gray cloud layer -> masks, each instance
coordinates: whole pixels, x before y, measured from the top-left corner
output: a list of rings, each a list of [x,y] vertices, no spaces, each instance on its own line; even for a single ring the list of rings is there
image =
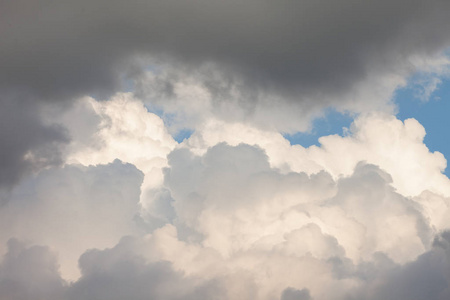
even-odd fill
[[[195,66],[203,62],[213,61],[244,76],[246,82],[257,87],[267,86],[280,90],[320,93],[334,92],[347,89],[366,76],[370,67],[391,68],[402,66],[410,55],[427,55],[439,50],[448,43],[448,1],[359,1],[238,1],[200,0],[178,1],[129,1],[126,5],[120,1],[2,1],[0,24],[0,72],[1,86],[28,89],[47,98],[109,90],[118,82],[124,63],[133,56],[139,54],[159,55]]]

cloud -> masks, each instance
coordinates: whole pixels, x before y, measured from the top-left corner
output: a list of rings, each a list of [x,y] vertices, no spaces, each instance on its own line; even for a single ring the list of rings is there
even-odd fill
[[[70,139],[64,128],[54,123],[47,111],[56,108],[62,115],[77,98],[89,96],[99,99],[108,99],[119,91],[128,90],[144,100],[150,108],[164,110],[163,118],[172,133],[184,128],[194,129],[214,119],[255,125],[260,128],[286,132],[308,130],[312,119],[321,116],[323,108],[331,106],[340,111],[363,112],[374,109],[393,111],[391,97],[396,88],[406,84],[406,78],[415,71],[422,70],[432,78],[448,67],[448,60],[442,52],[449,43],[446,1],[433,0],[425,6],[419,1],[385,1],[373,3],[356,3],[345,1],[335,4],[324,1],[286,1],[282,4],[249,0],[232,2],[193,0],[181,3],[177,1],[133,1],[125,5],[118,1],[63,1],[55,4],[44,0],[2,1],[0,9],[0,104],[2,108],[0,140],[4,159],[0,175],[0,186],[10,188],[28,173],[63,163],[62,148]],[[424,97],[433,90],[433,78],[424,90]]]
[[[4,299],[40,299],[44,298],[49,300],[102,299],[122,299],[126,298],[135,299],[214,299],[251,298],[256,296],[251,283],[245,276],[221,277],[206,281],[199,278],[187,276],[175,270],[169,262],[147,262],[144,257],[138,255],[135,251],[136,240],[132,238],[124,238],[113,248],[102,250],[89,250],[80,257],[80,265],[82,276],[77,282],[68,283],[59,277],[56,255],[46,247],[40,246],[29,246],[17,240],[9,240],[8,245],[8,251],[0,265],[0,296]]]
[[[64,299],[121,299],[125,297],[135,299],[146,299],[150,298],[171,299],[279,299],[275,294],[266,293],[265,286],[255,282],[256,272],[249,273],[234,271],[231,276],[216,276],[212,279],[190,275],[176,270],[174,265],[167,261],[151,262],[139,253],[139,248],[149,241],[128,237],[121,240],[115,247],[103,250],[89,250],[80,257],[80,265],[83,276],[75,282],[69,283],[60,278],[55,254],[46,247],[40,246],[30,246],[16,240],[9,240],[8,251],[0,265],[0,296],[7,299],[40,299],[44,297],[49,300]],[[355,299],[373,300],[378,299],[418,299],[442,300],[448,297],[450,277],[448,272],[450,257],[448,251],[448,232],[444,232],[436,238],[433,248],[404,266],[394,264],[380,253],[371,261],[349,266],[346,270],[341,267],[346,262],[338,260],[327,262],[332,268],[322,268],[322,272],[336,273],[340,265],[341,273],[334,283],[326,280],[327,274],[321,273],[318,290],[313,297],[308,289],[287,287],[280,292],[281,300],[296,299],[300,300],[317,299],[340,299],[344,300]],[[313,274],[311,268],[301,270]],[[303,267],[314,267],[313,263]]]
[[[400,121],[390,114],[396,111],[392,93],[418,71],[423,75],[422,96],[428,98],[438,85],[439,77],[448,73],[449,61],[445,52],[450,43],[447,1],[379,1],[375,2],[281,1],[160,0],[123,2],[98,0],[88,1],[7,0],[0,3],[0,148],[1,159],[0,252],[4,254],[0,267],[0,298],[15,300],[160,299],[296,299],[333,300],[420,299],[441,300],[449,298],[449,249],[450,185],[445,175],[446,159],[438,152],[430,152],[424,142],[425,130],[415,119]],[[281,133],[309,130],[312,119],[321,115],[326,107],[356,115],[355,121],[345,134],[320,137],[318,146],[291,145]],[[193,129],[192,136],[179,144],[170,135],[185,128]]]
[[[163,120],[153,113],[149,112],[142,102],[128,93],[117,93],[110,100],[99,102],[92,98],[81,98],[69,109],[65,110],[63,114],[58,114],[54,117],[67,128],[68,132],[73,138],[64,151],[65,159],[67,164],[81,164],[86,166],[110,163],[117,159],[134,165],[145,175],[141,187],[140,204],[143,209],[142,213],[157,220],[162,218],[166,220],[171,208],[165,201],[150,201],[155,197],[154,194],[160,195],[161,199],[166,192],[160,188],[163,181],[163,174],[162,169],[167,166],[167,156],[178,144],[168,132]],[[164,216],[160,214],[159,210],[165,210]]]
[[[234,118],[285,131],[305,130],[307,123],[296,120],[318,116],[322,107],[333,106],[356,111],[385,107],[394,89],[404,83],[406,77],[421,66],[418,62],[438,57],[449,43],[447,15],[448,5],[447,1],[433,0],[424,5],[421,1],[380,1],[368,3],[313,1],[285,1],[281,4],[268,1],[206,1],[200,0],[180,1],[132,1],[126,5],[118,1],[66,1],[50,4],[46,1],[23,1],[3,1],[1,18],[0,90],[25,90],[42,99],[58,100],[88,95],[94,95],[103,99],[124,87],[127,80],[141,78],[146,67],[156,73],[163,88],[164,98],[180,94],[179,86],[189,74],[212,96],[212,113],[223,118],[230,118],[226,111],[236,111]],[[168,69],[176,70],[170,76],[164,76]],[[283,115],[291,116],[289,123]],[[146,88],[147,94],[156,92]],[[180,102],[186,102],[186,97],[182,96]]]
[[[95,250],[87,252],[80,257],[80,265],[83,275],[77,282],[72,285],[69,291],[70,299],[89,299],[93,297],[100,299],[121,299],[125,298],[140,299],[156,298],[154,299],[232,299],[234,295],[240,299],[255,297],[252,284],[246,277],[238,275],[231,277],[220,276],[211,280],[187,275],[175,270],[169,261],[147,262],[145,258],[136,254],[136,245],[141,242],[131,239],[123,239],[116,247],[102,251]]]
[[[38,105],[31,99],[31,100],[25,95],[19,94],[0,94],[0,140],[1,144],[0,151],[1,160],[0,165],[0,188],[6,190],[10,189],[21,179],[25,176],[47,167],[56,166],[62,164],[63,160],[62,154],[63,146],[68,143],[69,139],[67,133],[63,127],[48,121],[42,118],[44,108]],[[6,199],[0,199],[0,203],[6,201]]]
[[[106,164],[118,159],[125,162],[131,163],[145,173],[144,189],[149,189],[159,186],[162,181],[162,174],[161,169],[167,165],[166,155],[174,149],[177,144],[168,132],[162,119],[156,115],[149,112],[141,101],[135,98],[129,93],[118,93],[107,101],[99,102],[92,98],[80,98],[73,107],[57,117],[60,122],[74,138],[65,151],[66,163],[79,163],[87,166],[89,165]]]
[[[416,185],[416,172],[411,172],[410,166],[437,177],[446,161],[439,155],[430,153],[423,143],[424,129],[414,119],[403,122],[385,114],[361,115],[354,123],[345,137],[331,136],[321,138],[321,147],[292,146],[278,133],[236,122],[225,127],[220,120],[208,122],[182,144],[176,144],[167,132],[161,119],[146,109],[140,101],[129,94],[118,94],[109,102],[97,102],[89,98],[81,99],[56,120],[65,126],[72,139],[63,153],[67,160],[65,167],[53,167],[23,179],[11,192],[9,202],[0,209],[3,246],[10,237],[26,241],[11,240],[5,249],[0,280],[0,294],[15,300],[42,297],[49,299],[146,299],[150,297],[164,299],[309,299],[322,300],[375,299],[396,295],[401,299],[412,295],[416,288],[439,300],[445,299],[448,277],[442,272],[448,264],[446,246],[450,203],[445,193],[447,181],[434,180]],[[49,270],[40,282],[32,278],[40,269]],[[87,116],[87,122],[80,126],[78,116]],[[435,257],[442,264],[437,264],[426,257]],[[23,272],[22,260],[30,270]],[[434,278],[433,285],[423,278]]]
[[[4,299],[25,299],[29,300],[46,299],[62,299],[65,291],[65,283],[59,275],[57,258],[53,252],[47,247],[39,246],[34,246],[28,247],[21,242],[15,239],[8,240],[8,251],[4,257],[0,266],[0,297]]]
[[[212,248],[227,257],[240,251],[257,250],[275,250],[287,255],[302,256],[308,254],[321,259],[345,255],[355,260],[369,258],[375,251],[382,251],[396,261],[404,262],[412,259],[429,247],[432,233],[427,222],[417,209],[420,203],[415,203],[395,192],[391,185],[391,176],[374,165],[358,164],[352,174],[336,181],[325,171],[310,175],[292,172],[284,174],[270,167],[266,157],[261,149],[242,144],[235,147],[220,144],[211,148],[201,157],[194,156],[184,149],[174,151],[169,156],[169,168],[166,172],[165,183],[170,193],[177,217],[175,224],[189,227],[199,234],[204,245]],[[341,226],[346,227],[345,231],[340,230]]]
[[[72,135],[83,139],[74,139],[69,148],[70,159],[87,164],[106,163],[116,157],[134,164],[144,172],[147,183],[141,187],[140,209],[134,209],[137,225],[149,233],[168,224],[175,224],[180,240],[197,241],[226,257],[240,251],[272,249],[281,255],[301,257],[308,254],[318,259],[330,259],[334,257],[348,257],[353,260],[369,259],[374,252],[381,251],[400,264],[409,261],[430,247],[433,234],[446,228],[445,219],[448,214],[448,199],[441,195],[446,189],[447,181],[430,180],[431,186],[421,179],[422,173],[411,172],[411,163],[420,163],[413,167],[445,179],[441,172],[442,156],[430,153],[423,143],[424,130],[414,119],[403,122],[384,114],[374,114],[359,116],[346,137],[332,136],[321,138],[322,146],[307,148],[292,146],[279,133],[269,132],[237,123],[226,126],[220,121],[207,124],[165,158],[175,144],[165,130],[161,119],[146,110],[138,100],[125,93],[110,101],[97,103],[90,98],[78,102],[93,118],[95,126],[87,130],[94,140],[80,133]],[[404,155],[400,160],[396,154],[411,151],[415,156]],[[68,124],[69,132],[79,127]],[[73,119],[71,111],[64,119]],[[386,171],[369,163],[382,165]],[[422,192],[428,189],[436,192]],[[251,146],[242,142],[259,145]]]
[[[207,149],[219,143],[224,142],[234,146],[240,143],[254,144],[264,149],[268,156],[270,165],[285,172],[293,171],[313,174],[322,170],[328,172],[336,179],[342,176],[349,176],[360,161],[364,161],[378,166],[387,171],[392,178],[394,187],[402,194],[408,196],[416,196],[426,189],[442,195],[450,196],[450,187],[448,178],[442,172],[446,169],[447,162],[443,155],[437,151],[431,153],[423,141],[426,133],[422,125],[416,119],[408,119],[403,122],[391,115],[378,112],[373,112],[356,117],[343,136],[337,135],[323,136],[318,139],[320,146],[312,146],[306,149],[300,145],[291,145],[279,132],[267,131],[240,123],[226,123],[222,121],[213,120],[198,127],[191,137],[181,144],[199,155],[204,154]]]
[[[398,266],[382,271],[379,277],[370,283],[359,296],[365,299],[396,299],[400,300],[407,299],[431,299],[442,300],[447,298],[450,294],[450,287],[449,265],[450,261],[449,242],[450,241],[448,231],[447,231],[436,237],[433,249],[418,257],[417,260],[403,266]]]
[[[124,235],[139,233],[139,229],[133,219],[139,212],[139,204],[140,188],[143,178],[142,173],[133,166],[116,161],[111,164],[87,167],[76,165],[50,169],[42,172],[37,176],[26,179],[12,191],[8,202],[0,208],[1,240],[2,246],[10,237],[51,246],[59,254],[61,269],[65,278],[70,279],[76,279],[79,275],[77,264],[78,257],[89,248],[101,248],[113,246]]]
[[[113,83],[114,69],[120,62],[136,53],[165,53],[192,62],[202,62],[207,57],[215,61],[228,64],[242,73],[259,74],[260,79],[270,83],[277,82],[287,86],[292,83],[296,85],[317,87],[322,86],[340,88],[364,74],[369,55],[380,61],[384,59],[395,60],[392,55],[401,51],[406,55],[431,53],[446,44],[447,35],[444,9],[447,4],[443,1],[433,1],[425,6],[419,1],[405,3],[401,1],[369,3],[356,3],[346,1],[336,4],[320,1],[272,3],[268,1],[258,2],[249,0],[244,2],[192,1],[182,3],[169,1],[132,2],[125,6],[116,1],[72,2],[63,2],[49,6],[45,1],[35,2],[4,2],[2,34],[4,74],[11,71],[5,84],[26,84],[41,91],[49,90],[67,89],[70,81],[73,90]],[[38,74],[42,71],[49,71],[47,77],[40,80]],[[40,11],[42,19],[30,13],[34,8]],[[25,59],[20,68],[13,69],[19,59]],[[45,87],[53,78],[57,80],[52,86]],[[443,25],[438,31],[436,25]],[[31,60],[35,65],[26,64]]]
[[[311,299],[309,293],[310,292],[306,289],[298,290],[291,288],[286,288],[283,292],[280,300],[309,300]]]

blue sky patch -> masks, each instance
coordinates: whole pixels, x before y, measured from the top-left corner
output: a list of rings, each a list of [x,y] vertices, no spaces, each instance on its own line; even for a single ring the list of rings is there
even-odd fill
[[[293,134],[285,134],[284,137],[289,140],[292,145],[298,144],[304,147],[308,147],[312,145],[320,146],[319,145],[318,139],[323,136],[331,135],[336,134],[343,135],[343,128],[348,128],[352,122],[354,118],[352,115],[341,113],[333,109],[327,109],[325,113],[322,117],[315,119],[313,122],[311,131],[307,132],[300,132]]]
[[[450,124],[450,120],[448,116],[450,111],[450,79],[441,79],[441,82],[437,89],[431,95],[429,101],[422,101],[416,94],[417,90],[414,85],[409,85],[404,88],[398,90],[395,96],[396,103],[398,104],[398,112],[397,117],[403,121],[409,118],[414,118],[420,122],[424,127],[426,131],[424,142],[431,151],[439,151],[445,156],[447,160],[450,158],[450,138],[449,134]],[[447,167],[445,174],[448,176],[450,173]]]

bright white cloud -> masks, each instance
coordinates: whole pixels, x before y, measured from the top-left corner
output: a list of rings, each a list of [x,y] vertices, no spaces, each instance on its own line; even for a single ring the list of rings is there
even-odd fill
[[[67,163],[78,163],[86,165],[108,164],[116,159],[133,164],[146,175],[142,186],[143,194],[141,205],[150,205],[145,198],[146,194],[151,192],[163,182],[162,168],[167,166],[166,156],[174,149],[177,144],[167,130],[161,118],[147,110],[143,103],[128,93],[119,93],[108,101],[97,101],[92,98],[85,98],[79,99],[72,109],[59,118],[68,129],[73,139],[67,150]]]
[[[201,236],[203,245],[214,249],[226,258],[242,251],[258,250],[271,252],[276,249],[285,254],[302,256],[308,254],[321,259],[344,255],[356,261],[367,259],[377,251],[384,252],[396,261],[404,262],[412,259],[429,247],[431,233],[427,223],[415,207],[416,203],[395,192],[389,175],[375,166],[361,163],[350,176],[343,177],[336,181],[325,171],[309,176],[304,173],[282,173],[270,167],[262,150],[246,145],[230,146],[220,144],[210,149],[203,157],[197,157],[184,150],[175,151],[169,157],[170,168],[166,173],[166,184],[171,193],[179,225],[191,228]]]
[[[75,142],[67,159],[67,163],[80,163],[86,165],[105,164],[117,159],[132,163],[145,172],[149,171],[153,168],[164,166],[165,156],[173,149],[176,144],[172,137],[168,134],[163,122],[160,118],[146,109],[142,102],[125,93],[116,95],[109,101],[97,101],[91,98],[84,98],[79,100],[74,109],[66,112],[65,120],[71,121],[82,108],[84,114],[92,115],[91,119],[95,119],[93,126],[95,130],[91,132],[90,140],[86,141],[81,146],[76,138]],[[70,132],[77,138],[81,133],[76,132],[81,130],[78,122],[74,124],[67,124]]]
[[[66,167],[47,170],[25,180],[12,192],[10,201],[0,210],[4,246],[11,237],[30,242],[26,245],[16,240],[10,240],[1,268],[0,285],[15,282],[0,295],[33,300],[34,295],[51,299],[144,299],[151,297],[166,299],[352,299],[376,299],[392,290],[390,278],[405,290],[397,293],[399,299],[407,299],[409,284],[419,284],[405,275],[410,271],[421,279],[420,265],[428,263],[430,276],[436,276],[448,262],[446,233],[433,245],[433,237],[449,229],[450,203],[448,178],[441,174],[447,163],[440,153],[431,153],[423,143],[425,129],[413,118],[402,122],[384,112],[358,116],[345,136],[327,136],[320,139],[321,147],[292,146],[281,134],[240,123],[228,123],[212,118],[201,124],[190,138],[178,145],[169,134],[161,118],[147,111],[142,102],[128,94],[119,94],[105,103],[90,98],[82,99],[59,119],[68,129],[73,139],[66,149]],[[431,299],[442,300],[447,294],[448,277],[441,276]],[[30,284],[40,268],[51,270],[35,285]],[[25,261],[33,271],[28,276],[20,260]],[[442,266],[430,264],[429,259],[442,259]],[[80,124],[75,118],[88,115],[87,122]],[[76,261],[80,256],[80,271]],[[37,244],[51,247],[30,246]]]
[[[200,128],[187,140],[182,144],[199,154],[203,153],[207,148],[223,141],[233,146],[242,143],[255,144],[264,149],[268,155],[271,166],[286,171],[305,172],[309,174],[317,173],[321,170],[328,172],[335,178],[350,175],[357,164],[361,161],[377,165],[388,172],[393,177],[393,186],[401,193],[407,196],[416,196],[426,189],[444,195],[450,195],[450,183],[447,177],[442,173],[446,167],[446,160],[440,152],[431,152],[423,142],[425,131],[422,125],[413,119],[408,119],[403,122],[390,115],[382,113],[372,113],[359,116],[347,131],[345,136],[333,135],[319,138],[320,146],[312,146],[306,149],[299,145],[292,146],[280,133],[264,131],[238,123],[228,124],[217,121],[210,121]]]

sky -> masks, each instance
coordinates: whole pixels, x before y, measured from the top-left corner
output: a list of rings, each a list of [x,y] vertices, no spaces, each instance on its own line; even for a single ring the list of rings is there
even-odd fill
[[[449,130],[450,92],[450,4],[447,0],[334,1],[204,0],[91,1],[0,0],[0,300],[177,300],[182,299],[211,300],[450,300],[450,184],[447,160],[450,156]]]

